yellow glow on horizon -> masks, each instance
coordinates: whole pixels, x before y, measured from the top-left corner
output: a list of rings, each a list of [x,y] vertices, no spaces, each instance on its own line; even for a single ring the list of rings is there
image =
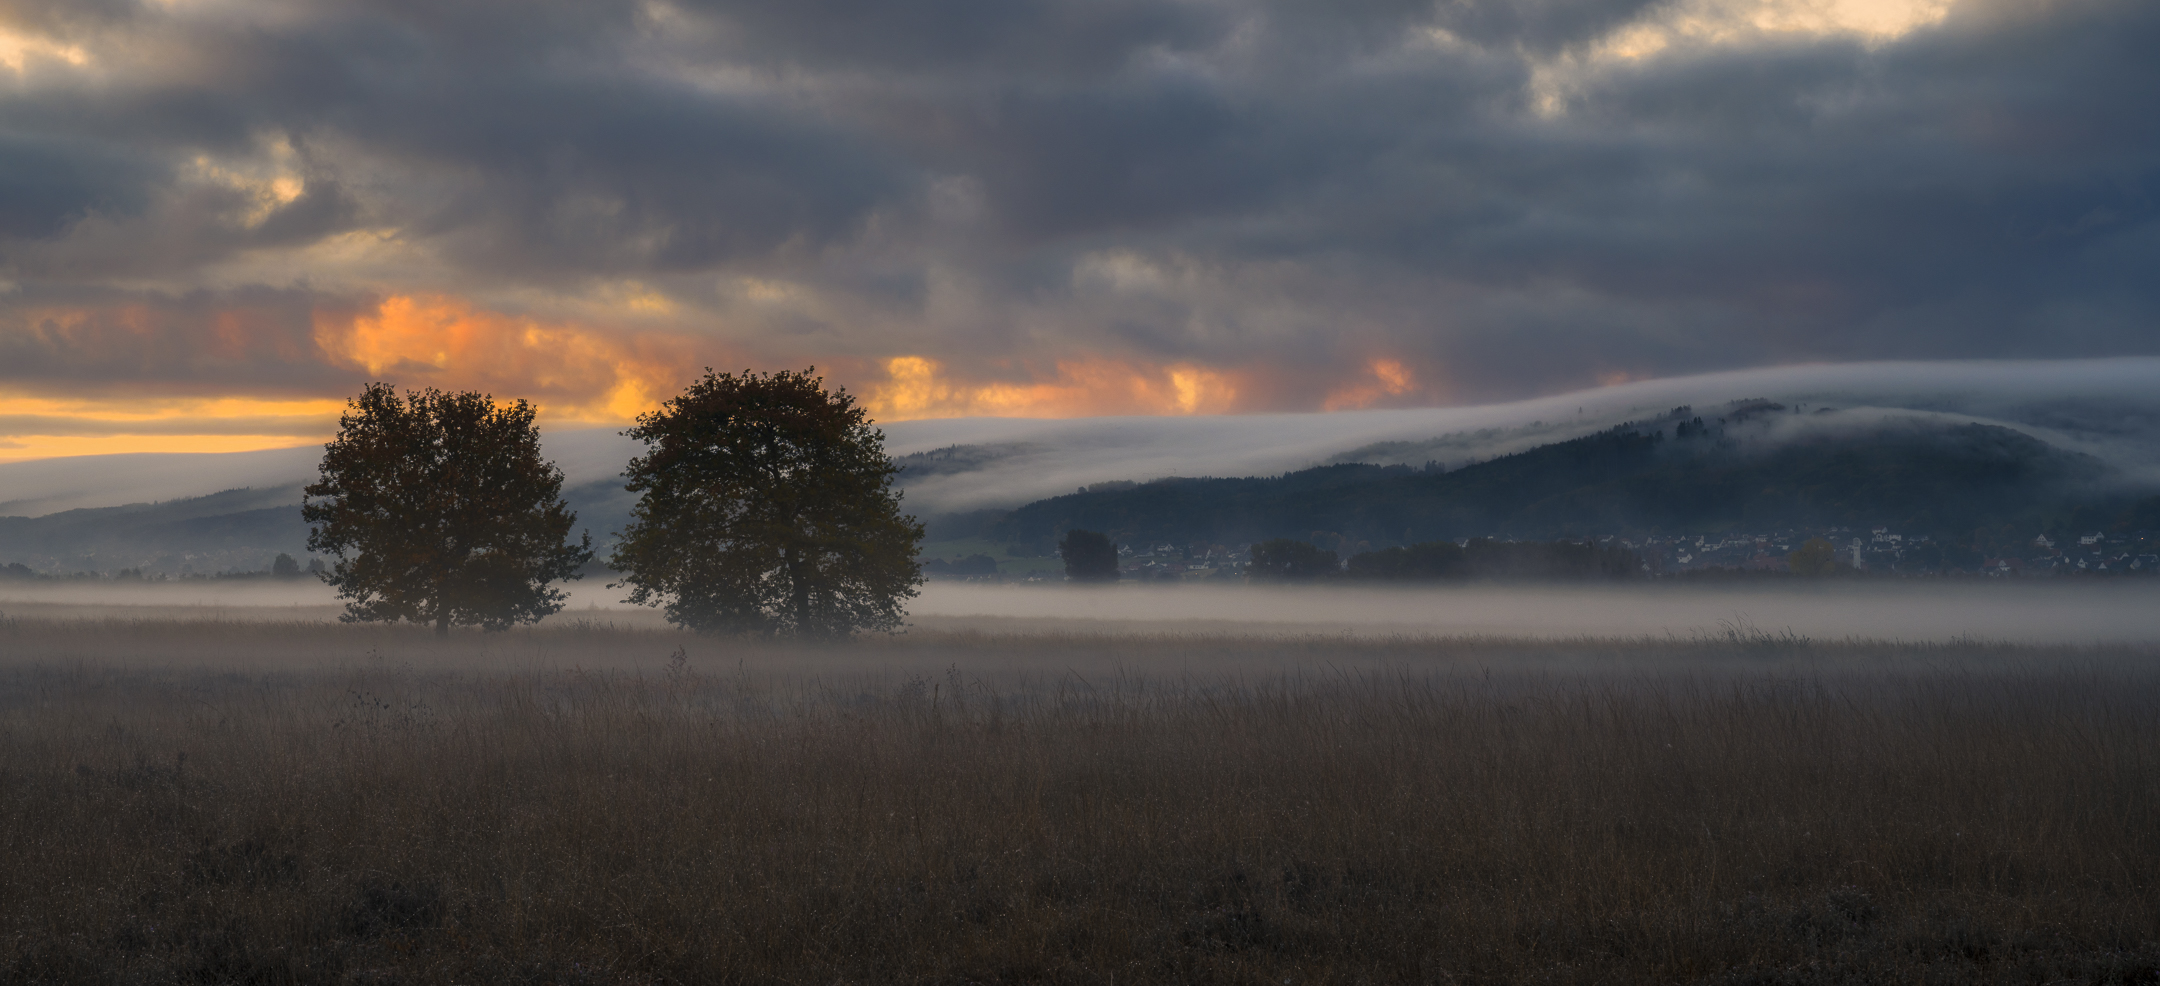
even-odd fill
[[[525,398],[537,407],[543,428],[621,426],[676,394],[702,367],[774,362],[772,353],[747,361],[706,339],[595,322],[554,320],[481,308],[461,297],[392,295],[364,308],[317,308],[309,335],[296,338],[290,327],[245,308],[213,312],[173,325],[143,306],[38,311],[28,319],[53,340],[86,351],[162,343],[165,331],[183,331],[193,353],[256,366],[267,352],[286,365],[318,364],[342,392],[308,396],[209,395],[74,396],[52,388],[0,390],[0,462],[126,452],[231,452],[305,445],[329,440],[361,380],[380,380],[409,391],[422,388],[485,392],[504,402]],[[996,377],[950,365],[934,356],[907,353],[866,365],[839,359],[834,382],[847,384],[874,418],[887,421],[975,416],[1050,418],[1115,415],[1205,415],[1257,410],[1352,409],[1429,397],[1432,390],[1404,360],[1371,358],[1347,382],[1318,367],[1291,368],[1251,365],[1228,369],[1191,362],[1096,356],[1003,365]],[[619,298],[635,298],[644,286],[623,282]]]
[[[953,378],[939,360],[912,355],[890,358],[883,363],[887,380],[868,386],[861,404],[879,420],[907,420],[971,416],[1060,417],[1121,414],[1189,415],[1229,412],[1236,409],[1240,387],[1235,374],[1193,364],[1152,365],[1102,358],[1057,361],[1050,377],[1024,383],[963,381]]]
[[[33,394],[0,394],[0,462],[15,462],[43,458],[143,452],[232,452],[296,446],[326,441],[334,432],[345,401],[333,399],[268,399],[230,396],[123,399],[59,398]]]
[[[130,452],[234,452],[322,442],[334,435],[339,417],[363,378],[385,380],[404,389],[479,390],[506,401],[524,398],[535,404],[545,427],[620,425],[655,407],[706,363],[723,362],[686,337],[490,312],[453,297],[393,296],[366,310],[317,309],[310,339],[295,340],[287,328],[245,309],[218,311],[183,329],[193,352],[245,365],[268,353],[291,362],[325,361],[352,382],[350,392],[299,397],[236,395],[126,397],[109,388],[94,396],[76,396],[51,388],[0,389],[0,462]],[[125,305],[104,309],[54,308],[25,312],[21,321],[36,327],[53,342],[85,351],[153,344],[174,328],[145,306]],[[624,300],[633,308],[642,295],[633,291]]]
[[[288,435],[136,435],[132,434],[43,436],[35,435],[0,438],[0,464],[52,458],[137,453],[211,453],[242,452],[320,444],[329,440],[331,433],[325,433],[321,438],[300,440]]]
[[[0,415],[64,416],[101,421],[145,422],[203,418],[329,417],[333,420],[346,403],[341,399],[316,398],[272,399],[233,396],[144,398],[121,401],[99,398],[59,398],[41,395],[15,393],[0,395]]]

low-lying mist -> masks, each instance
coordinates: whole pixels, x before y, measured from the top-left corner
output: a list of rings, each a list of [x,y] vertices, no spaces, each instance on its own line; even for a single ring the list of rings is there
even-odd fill
[[[1050,589],[968,585],[932,585],[911,610],[918,624],[1150,633],[1177,632],[1238,635],[1311,634],[1559,638],[1665,636],[1800,636],[1820,640],[1864,639],[1912,641],[1976,640],[2045,643],[2160,642],[2160,585],[2143,580],[2119,585],[2014,585],[1932,582],[1853,582],[1800,586],[1714,586],[1478,585],[1437,588],[1352,588],[1243,585]]]
[[[2031,643],[2160,643],[2160,580],[2011,583],[1930,580],[1710,585],[1481,584],[1414,588],[1241,585],[1088,587],[930,583],[909,607],[912,626],[920,630],[1010,633],[1173,634],[1243,637],[1334,635],[1358,637],[1514,637],[1518,638],[1796,636],[1822,641],[1857,639],[1918,642],[1967,640]],[[160,583],[40,583],[0,586],[0,614],[71,618],[117,617],[220,621],[332,621],[340,609],[330,589],[312,581],[191,580]],[[657,610],[621,604],[621,592],[594,580],[571,584],[567,606],[542,626],[594,623],[650,628],[666,626]]]

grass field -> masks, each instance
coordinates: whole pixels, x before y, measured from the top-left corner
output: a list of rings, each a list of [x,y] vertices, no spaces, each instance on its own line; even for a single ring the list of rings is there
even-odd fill
[[[436,642],[420,631],[311,623],[0,620],[0,981],[12,983],[1573,983],[2160,982],[2160,650],[1817,642],[1740,627],[1688,639],[1550,640],[919,633],[846,647],[751,646],[589,623]]]

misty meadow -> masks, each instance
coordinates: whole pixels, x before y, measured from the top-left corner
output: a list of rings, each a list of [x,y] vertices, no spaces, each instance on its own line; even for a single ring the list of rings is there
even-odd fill
[[[475,0],[0,0],[0,986],[1531,984],[2160,986],[2160,57],[2155,0]]]
[[[15,982],[1108,982],[2058,982],[2148,982],[2160,970],[2154,866],[2160,839],[2160,696],[2151,646],[1837,643],[1732,627],[1686,639],[1400,639],[926,631],[843,647],[737,642],[590,623],[437,640],[424,629],[289,623],[15,619],[0,625],[0,841],[0,976]]]

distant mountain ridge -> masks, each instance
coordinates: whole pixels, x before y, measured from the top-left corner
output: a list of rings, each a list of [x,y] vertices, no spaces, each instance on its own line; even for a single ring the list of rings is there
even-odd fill
[[[1609,534],[1667,534],[1882,525],[1917,534],[1956,537],[2007,524],[2038,529],[2126,500],[2133,492],[2098,458],[2060,449],[2009,428],[1919,420],[1872,423],[1851,432],[1822,431],[1779,440],[1788,408],[1766,402],[1739,402],[1706,419],[1684,407],[1666,416],[1454,469],[1348,464],[1324,466],[1271,477],[1160,480],[1121,490],[1091,490],[1042,500],[979,523],[989,538],[1034,544],[1072,528],[1103,531],[1125,541],[1232,544],[1325,532],[1378,545],[1491,536],[1541,539]]]
[[[233,489],[199,497],[108,507],[81,508],[35,517],[0,517],[0,565],[21,564],[42,572],[111,572],[128,569],[167,574],[266,570],[279,552],[305,559],[308,528],[301,516],[302,483],[269,487]],[[635,498],[617,480],[599,480],[565,488],[564,496],[578,516],[576,529],[593,531],[596,543],[606,543],[608,533],[622,528]]]
[[[0,517],[0,564],[24,564],[37,570],[62,572],[137,569],[162,572],[215,572],[233,568],[264,569],[280,551],[302,556],[308,531],[300,516],[301,486],[235,489],[204,496],[153,503],[69,510],[38,517]]]

